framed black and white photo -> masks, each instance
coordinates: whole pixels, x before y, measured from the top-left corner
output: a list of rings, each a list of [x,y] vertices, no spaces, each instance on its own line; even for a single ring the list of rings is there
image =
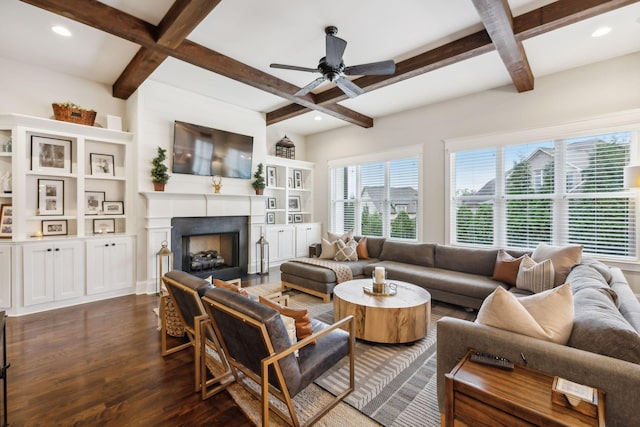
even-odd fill
[[[289,196],[288,201],[288,207],[289,211],[292,211],[297,212],[301,211],[301,201],[300,196]]]
[[[68,235],[67,226],[67,220],[42,220],[42,236],[64,235]]]
[[[97,215],[101,213],[104,200],[105,200],[105,192],[99,191],[85,191],[85,215]]]
[[[0,207],[0,238],[12,238],[12,229],[13,223],[12,216],[13,218],[12,211],[13,209],[11,204],[2,204]]]
[[[120,215],[124,214],[124,201],[102,201],[102,210],[105,215]]]
[[[287,217],[287,223],[291,223],[295,222],[293,220],[293,216],[292,214],[288,214]]]
[[[267,208],[270,209],[276,209],[276,198],[268,198],[267,201]]]
[[[302,183],[302,170],[293,170],[293,187],[297,189],[301,189],[303,188]]]
[[[266,217],[266,223],[269,224],[275,224],[275,213],[273,212],[267,212]]]
[[[115,233],[115,219],[93,219],[93,230],[94,234],[98,234]]]
[[[276,167],[274,166],[266,166],[267,183],[267,187],[276,187],[277,185],[277,174]]]
[[[72,140],[61,139],[31,135],[31,170],[35,172],[48,173],[72,173]]]
[[[294,214],[294,223],[301,223],[303,222],[303,218],[302,214]]]
[[[114,163],[114,155],[104,154],[91,153],[90,157],[91,175],[100,176],[115,176]]]
[[[64,215],[64,180],[44,179],[38,179],[38,194],[37,215]]]

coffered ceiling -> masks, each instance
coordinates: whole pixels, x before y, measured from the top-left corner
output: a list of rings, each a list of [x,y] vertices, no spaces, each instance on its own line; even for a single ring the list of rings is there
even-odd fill
[[[43,0],[1,0],[0,5],[0,56],[111,85],[114,96],[126,99],[148,78],[266,114],[268,124],[278,123],[292,133],[309,134],[345,125],[371,127],[378,117],[503,85],[515,93],[535,90],[536,77],[640,51],[640,1],[559,0],[405,0],[393,3],[381,0],[311,2],[295,0]],[[270,68],[269,63],[282,63],[314,68],[325,51],[325,26],[338,26],[338,36],[348,41],[343,62],[350,65],[393,59],[397,63],[395,75],[356,77],[354,81],[367,92],[350,100],[333,83],[325,82],[303,98],[292,96],[320,74]],[[63,38],[51,32],[52,25],[65,25],[73,36]],[[612,28],[608,35],[594,38],[591,33],[604,26]]]

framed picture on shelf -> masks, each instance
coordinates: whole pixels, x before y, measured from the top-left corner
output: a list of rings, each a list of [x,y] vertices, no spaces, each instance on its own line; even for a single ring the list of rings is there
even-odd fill
[[[63,235],[68,235],[67,226],[67,220],[42,220],[42,236]]]
[[[267,212],[266,217],[266,223],[269,224],[275,224],[275,213],[273,212]]]
[[[294,223],[301,223],[303,222],[303,218],[302,214],[294,214]]]
[[[31,170],[35,172],[48,173],[72,173],[72,155],[71,151],[72,145],[72,141],[68,140],[32,135],[31,138]]]
[[[288,201],[288,210],[293,211],[297,212],[301,211],[301,201],[300,196],[289,196]]]
[[[64,215],[64,180],[44,179],[38,179],[38,196],[37,215]]]
[[[114,155],[104,154],[90,153],[90,157],[91,175],[98,176],[115,176],[114,163]]]
[[[293,187],[297,189],[302,189],[302,170],[293,170]]]
[[[102,201],[102,210],[105,215],[124,215],[124,201]]]
[[[93,219],[93,233],[98,234],[115,233],[115,219]]]
[[[293,214],[288,214],[287,217],[287,223],[291,223],[295,222],[293,220]]]
[[[293,188],[293,177],[288,177],[287,180],[287,184],[288,188]]]
[[[13,227],[12,212],[13,209],[11,204],[2,204],[0,207],[0,238],[12,238],[12,231]]]
[[[277,171],[275,166],[266,166],[267,183],[267,187],[276,187],[277,185]]]
[[[97,215],[102,212],[103,203],[105,200],[105,192],[99,191],[85,191],[85,215]]]
[[[267,201],[267,208],[270,209],[276,209],[276,198],[268,198]]]

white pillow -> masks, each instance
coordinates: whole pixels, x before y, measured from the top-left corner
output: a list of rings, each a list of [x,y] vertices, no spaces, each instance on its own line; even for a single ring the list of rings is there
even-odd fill
[[[291,317],[280,314],[281,318],[284,324],[288,334],[289,340],[291,345],[295,345],[297,342],[296,330],[295,323],[295,319]],[[297,349],[293,354],[297,357],[300,355]]]
[[[554,286],[557,286],[563,284],[572,267],[577,264],[581,264],[583,247],[580,245],[556,246],[548,245],[544,243],[540,243],[533,252],[531,256],[534,261],[539,262],[546,259],[550,259],[554,266],[555,271]]]
[[[334,259],[337,250],[337,246],[336,241],[330,241],[323,238],[321,241],[321,253],[319,257],[321,259]]]
[[[550,289],[554,287],[554,266],[551,260],[549,259],[536,263],[532,258],[527,255],[524,255],[519,267],[518,273],[516,279],[516,287],[522,289],[528,290],[532,292],[537,293]]]
[[[335,233],[329,232],[327,232],[327,239],[332,242],[339,240],[341,240],[345,243],[353,238],[353,233],[354,232],[350,231],[340,235]]]
[[[478,313],[476,322],[486,325],[559,344],[565,345],[569,338],[573,327],[574,315],[573,297],[569,283],[558,287],[526,297],[517,298],[511,293],[500,287],[485,299]]]
[[[352,239],[345,243],[341,240],[336,241],[337,246],[337,250],[335,255],[334,260],[339,261],[358,261],[357,252],[357,242]]]

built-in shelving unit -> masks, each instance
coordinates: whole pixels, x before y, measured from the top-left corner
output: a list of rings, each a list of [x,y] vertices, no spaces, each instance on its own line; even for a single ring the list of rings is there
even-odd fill
[[[265,169],[267,187],[264,192],[266,199],[266,216],[265,223],[270,224],[294,224],[312,222],[312,202],[313,174],[314,164],[310,162],[267,156],[266,160]]]

